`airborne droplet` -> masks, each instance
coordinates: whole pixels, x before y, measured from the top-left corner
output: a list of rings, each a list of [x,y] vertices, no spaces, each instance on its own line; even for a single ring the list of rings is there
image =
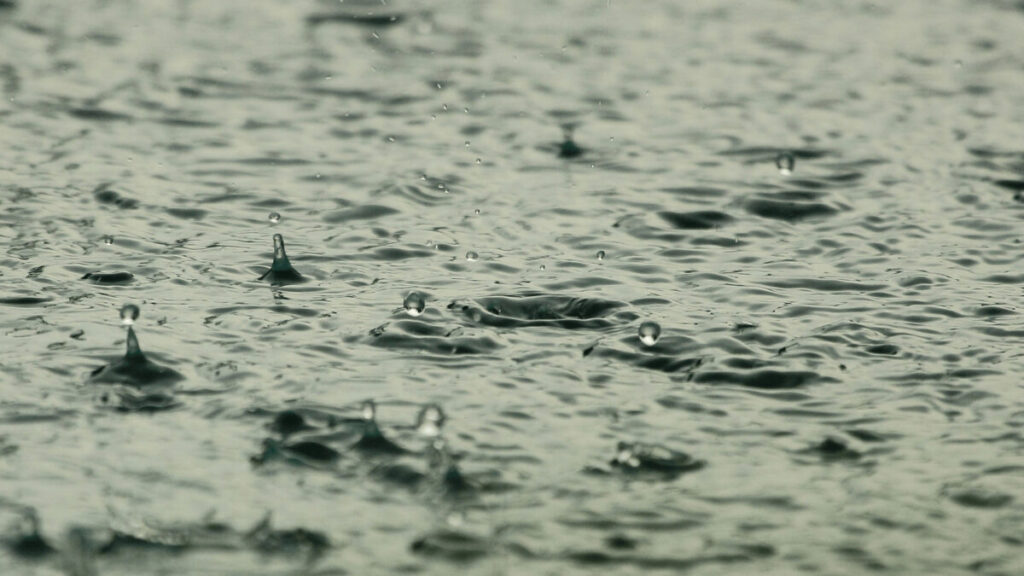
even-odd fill
[[[649,347],[654,345],[660,337],[661,333],[661,327],[656,322],[650,321],[645,321],[640,326],[638,330],[638,336],[642,344]]]
[[[417,431],[422,435],[433,438],[439,436],[445,420],[445,414],[439,405],[433,404],[429,404],[421,409],[417,418]]]
[[[120,316],[122,324],[128,326],[133,325],[140,315],[140,311],[139,307],[133,304],[124,304],[120,310]]]
[[[371,422],[375,421],[376,406],[374,400],[367,400],[362,406],[362,416],[363,420],[367,422]]]
[[[272,212],[268,215],[268,219],[271,224],[276,224],[280,222],[281,220],[281,215],[277,212]]]
[[[781,175],[787,176],[793,173],[795,165],[795,157],[790,152],[780,152],[776,158],[776,165]]]
[[[403,301],[403,305],[407,314],[413,317],[418,317],[425,311],[425,299],[423,295],[417,292],[410,292]]]

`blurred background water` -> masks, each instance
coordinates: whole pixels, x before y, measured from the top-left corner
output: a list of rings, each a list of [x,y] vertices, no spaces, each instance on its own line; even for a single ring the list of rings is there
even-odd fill
[[[1023,245],[1024,197],[1024,4],[1008,0],[681,2],[530,0],[519,2],[242,1],[0,0],[0,571],[4,574],[649,574],[1024,573]],[[132,354],[117,312],[126,302],[140,306],[133,328],[146,359]],[[271,267],[274,234],[282,234],[297,277]]]

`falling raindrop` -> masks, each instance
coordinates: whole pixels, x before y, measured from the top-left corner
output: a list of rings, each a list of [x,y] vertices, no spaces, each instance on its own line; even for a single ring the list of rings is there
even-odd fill
[[[133,304],[124,304],[120,310],[120,316],[122,324],[128,326],[133,325],[140,315],[140,311],[139,307]]]
[[[367,422],[371,422],[375,420],[376,407],[374,400],[368,400],[362,404],[362,416],[363,420]]]
[[[638,330],[638,335],[642,344],[649,347],[654,345],[660,337],[661,333],[661,327],[656,323],[652,321],[645,321],[640,326]]]
[[[793,173],[795,165],[795,159],[794,155],[788,152],[780,152],[776,158],[776,165],[780,174],[787,176]]]
[[[417,431],[422,435],[433,438],[439,436],[446,418],[444,413],[440,406],[435,404],[429,404],[421,409],[417,418]]]
[[[418,317],[425,311],[425,299],[423,295],[417,292],[410,292],[403,301],[403,306],[407,314],[413,317]]]
[[[281,215],[277,212],[272,212],[268,215],[268,219],[270,223],[275,224],[279,223],[281,219]]]

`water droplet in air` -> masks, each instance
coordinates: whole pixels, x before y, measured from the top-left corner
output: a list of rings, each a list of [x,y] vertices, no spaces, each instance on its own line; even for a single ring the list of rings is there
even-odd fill
[[[268,215],[268,219],[270,223],[275,224],[279,223],[281,219],[281,215],[277,212],[272,212]]]
[[[114,239],[111,235],[107,235],[103,237],[104,244],[109,246],[113,244],[114,243]]]
[[[123,325],[130,326],[137,320],[140,314],[140,310],[139,307],[133,304],[125,304],[120,310],[120,317]]]
[[[776,165],[781,175],[787,176],[792,174],[795,166],[795,158],[792,153],[784,152],[777,154]]]
[[[430,404],[421,409],[417,418],[417,431],[422,435],[433,438],[439,436],[443,425],[445,421],[445,415],[441,407],[435,404]]]
[[[596,254],[596,256],[597,260],[602,261],[605,259],[606,254],[604,250],[599,250]]]
[[[421,316],[425,309],[425,299],[422,294],[416,292],[412,292],[407,295],[403,302],[403,305],[408,315],[415,317]]]
[[[466,255],[466,260],[469,261],[474,261],[478,260],[479,256],[475,251],[469,251]]]
[[[650,321],[645,321],[640,326],[638,330],[638,335],[641,342],[646,346],[653,346],[661,336],[661,327],[656,322]]]
[[[363,420],[367,422],[371,422],[375,420],[376,407],[373,400],[367,400],[362,406],[362,416]]]

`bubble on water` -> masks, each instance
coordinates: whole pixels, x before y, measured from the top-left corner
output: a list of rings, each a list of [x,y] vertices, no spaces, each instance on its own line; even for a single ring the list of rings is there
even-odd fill
[[[465,257],[467,261],[475,261],[479,259],[479,256],[477,252],[473,251],[468,251],[470,252],[467,252]]]
[[[367,422],[371,422],[375,420],[376,410],[376,406],[374,400],[368,400],[363,403],[361,411],[363,420]]]
[[[140,315],[140,311],[139,307],[133,304],[124,304],[120,310],[120,316],[122,324],[128,326],[133,325]]]
[[[440,406],[436,404],[430,404],[423,407],[419,413],[417,419],[417,431],[422,435],[433,438],[439,436],[446,418],[444,413]]]
[[[403,306],[407,314],[413,317],[418,317],[425,311],[425,299],[423,295],[417,292],[410,292],[403,301]]]
[[[793,173],[795,166],[795,158],[793,154],[788,152],[780,152],[776,158],[776,165],[780,173],[785,176],[791,175]]]
[[[596,259],[599,261],[603,261],[605,258],[606,254],[604,250],[599,250],[596,254]]]
[[[103,241],[105,245],[111,245],[114,243],[114,239],[112,235],[106,235],[103,237]]]
[[[281,220],[281,215],[277,212],[272,212],[268,215],[268,219],[270,223],[275,224],[279,223]]]
[[[659,340],[661,333],[661,329],[660,325],[652,321],[645,321],[640,326],[638,330],[638,336],[641,342],[646,346],[652,346]]]

